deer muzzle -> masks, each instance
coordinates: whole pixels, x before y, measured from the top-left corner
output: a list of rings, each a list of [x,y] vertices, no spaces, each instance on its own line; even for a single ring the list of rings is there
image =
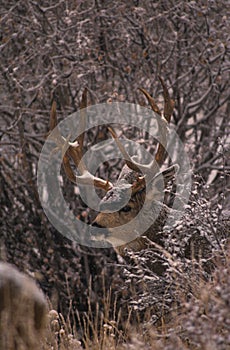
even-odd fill
[[[95,241],[106,241],[108,237],[110,234],[107,228],[102,226],[95,221],[94,221],[91,226],[90,235],[91,233],[91,239]]]

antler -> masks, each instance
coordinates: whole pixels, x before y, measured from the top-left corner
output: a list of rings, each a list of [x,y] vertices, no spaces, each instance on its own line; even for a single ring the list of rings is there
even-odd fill
[[[61,135],[57,125],[56,102],[54,101],[51,108],[50,119],[50,131],[54,130],[52,134],[52,138],[56,143],[57,149],[61,149],[63,158],[63,164],[65,172],[70,181],[76,184],[93,185],[106,191],[112,188],[114,186],[110,182],[94,176],[88,171],[84,162],[82,158],[83,154],[84,132],[79,136],[77,138],[74,142],[70,142],[69,139],[70,137],[65,138]],[[87,106],[87,89],[85,89],[83,93],[80,105],[80,122],[81,130],[85,130],[86,111],[85,109]],[[70,159],[72,159],[75,165],[80,173],[80,175],[76,175],[73,171],[70,164]]]
[[[163,116],[154,99],[144,89],[140,88],[140,91],[145,95],[148,100],[153,111],[160,115],[161,117],[159,121],[159,129],[161,132],[161,143],[159,143],[157,151],[154,160],[148,164],[144,165],[139,163],[132,159],[126,151],[124,147],[117,137],[116,133],[112,127],[108,128],[110,132],[122,154],[128,167],[132,170],[139,172],[141,171],[152,176],[153,174],[157,172],[158,166],[161,166],[163,164],[165,156],[165,149],[163,145],[167,144],[168,129],[168,125],[170,121],[174,106],[174,101],[170,99],[168,90],[164,82],[160,76],[159,78],[163,88],[164,104],[164,109]]]
[[[56,102],[54,101],[51,108],[50,119],[50,131],[53,130],[52,137],[55,141],[57,145],[57,149],[61,149],[63,158],[63,164],[66,174],[70,181],[76,184],[93,185],[106,191],[112,188],[114,186],[110,182],[94,176],[88,171],[82,158],[83,154],[84,132],[73,142],[69,141],[70,137],[64,138],[60,133],[57,126],[56,106]],[[167,143],[168,129],[168,125],[170,121],[174,106],[174,102],[170,99],[167,87],[161,77],[159,78],[163,88],[164,104],[164,112],[162,114],[154,99],[144,89],[140,89],[148,100],[153,111],[157,113],[161,117],[158,121],[161,134],[161,143],[159,143],[154,160],[148,164],[144,165],[137,162],[131,158],[118,138],[114,129],[110,126],[108,128],[110,132],[121,152],[129,168],[137,172],[143,171],[142,172],[151,176],[157,172],[158,166],[162,165],[165,157],[165,149],[164,147]],[[86,112],[85,108],[87,107],[87,89],[85,89],[82,95],[82,98],[80,104],[80,122],[81,130],[85,130]],[[145,182],[145,177],[139,177],[135,187],[141,188]],[[70,164],[70,160],[71,158],[81,175],[76,175],[73,171]]]

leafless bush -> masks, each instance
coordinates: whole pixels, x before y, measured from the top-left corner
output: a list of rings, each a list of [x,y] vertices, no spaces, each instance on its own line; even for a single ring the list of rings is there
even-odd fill
[[[113,277],[116,257],[109,252],[93,252],[66,241],[51,227],[43,213],[39,202],[36,185],[37,163],[42,146],[47,133],[50,107],[53,99],[57,101],[59,115],[62,119],[77,109],[83,88],[88,87],[92,104],[109,100],[144,103],[137,87],[143,87],[158,100],[162,93],[157,77],[161,75],[165,80],[176,105],[172,121],[189,154],[194,173],[199,174],[198,183],[209,184],[208,199],[203,201],[200,187],[197,192],[198,200],[194,207],[192,202],[187,214],[189,218],[178,230],[171,233],[165,248],[170,254],[184,260],[190,257],[190,248],[196,249],[196,245],[188,243],[195,231],[210,243],[207,258],[213,262],[213,251],[223,252],[222,238],[217,238],[216,234],[223,222],[222,212],[229,209],[229,87],[229,20],[226,14],[226,1],[177,2],[119,1],[62,1],[44,0],[37,2],[29,0],[15,2],[10,0],[1,5],[0,48],[1,52],[0,71],[0,137],[1,231],[0,238],[1,256],[34,273],[44,290],[56,301],[55,292],[59,297],[57,302],[67,315],[71,299],[81,311],[87,310],[87,295],[91,279],[95,304],[100,298],[101,285],[100,278],[101,272]],[[74,188],[65,182],[66,197],[77,215],[84,220],[89,221],[87,208],[80,198],[74,197]],[[112,282],[109,277],[106,282],[116,287],[121,283],[119,272]],[[107,176],[109,172],[107,163],[102,172]],[[154,258],[166,259],[161,251]],[[114,163],[117,173],[121,164]],[[193,253],[200,256],[199,250]],[[182,240],[176,237],[177,232]]]

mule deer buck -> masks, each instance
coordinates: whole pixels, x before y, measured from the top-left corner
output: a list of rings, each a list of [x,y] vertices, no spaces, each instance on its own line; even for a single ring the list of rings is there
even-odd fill
[[[148,246],[150,241],[161,243],[162,230],[168,217],[170,209],[163,201],[159,201],[159,196],[167,183],[172,180],[179,167],[176,165],[169,167],[163,171],[158,170],[163,163],[166,155],[165,146],[168,134],[168,129],[174,106],[174,102],[170,99],[168,90],[163,80],[159,77],[163,89],[164,105],[164,111],[162,113],[152,97],[143,89],[140,89],[147,99],[153,111],[159,115],[162,123],[159,127],[164,141],[164,146],[159,142],[154,160],[149,163],[144,165],[139,163],[129,156],[122,144],[119,140],[115,131],[111,126],[108,128],[111,134],[122,154],[126,163],[123,168],[115,185],[108,181],[94,176],[88,171],[86,166],[82,160],[83,150],[84,132],[74,142],[70,142],[60,135],[59,131],[55,132],[56,143],[60,148],[65,149],[63,160],[64,169],[67,176],[73,183],[88,185],[103,189],[106,193],[100,203],[100,212],[97,216],[92,224],[91,236],[93,240],[104,241],[108,242],[115,247],[117,251],[120,255],[124,255],[126,248],[130,249],[134,251],[139,251]],[[57,126],[56,107],[54,102],[51,109],[50,124],[50,128],[51,132]],[[83,92],[80,108],[83,109],[87,106],[87,90]],[[123,207],[116,211],[113,210],[128,196],[128,201]],[[80,176],[74,173],[70,164],[71,159],[78,169]],[[143,223],[147,224],[147,230],[140,235]],[[84,114],[82,111],[80,123],[84,123]],[[140,218],[137,216],[142,210],[142,214]]]

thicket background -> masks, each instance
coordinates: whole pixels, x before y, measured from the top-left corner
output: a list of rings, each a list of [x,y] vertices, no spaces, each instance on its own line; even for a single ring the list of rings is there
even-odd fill
[[[57,100],[59,120],[78,110],[83,89],[87,86],[91,104],[109,101],[125,101],[145,105],[145,100],[137,88],[142,87],[158,100],[162,101],[162,89],[158,79],[158,74],[164,79],[175,102],[175,108],[172,120],[181,139],[187,147],[194,174],[194,185],[189,218],[178,232],[186,239],[187,232],[196,231],[203,235],[211,233],[215,236],[218,225],[221,226],[221,239],[214,249],[223,255],[223,245],[229,234],[226,223],[229,218],[230,203],[229,190],[229,121],[230,103],[229,74],[229,37],[230,29],[227,1],[127,1],[62,1],[42,0],[37,2],[32,0],[14,1],[9,0],[0,6],[0,136],[1,230],[0,235],[1,259],[14,263],[22,270],[35,277],[42,288],[50,297],[54,305],[66,315],[71,310],[87,311],[89,294],[93,307],[101,302],[109,286],[114,292],[112,297],[117,297],[117,291],[126,297],[120,286],[125,285],[122,267],[116,264],[117,258],[113,250],[94,251],[65,240],[48,222],[40,205],[36,184],[37,161],[48,131],[49,117],[52,100]],[[89,221],[87,209],[82,201],[74,195],[73,187],[64,179],[66,197],[75,209],[77,215]],[[172,233],[171,241],[178,247],[178,243]],[[124,316],[128,308],[122,303]],[[106,167],[103,175],[111,175]],[[94,136],[100,131],[94,130]]]

